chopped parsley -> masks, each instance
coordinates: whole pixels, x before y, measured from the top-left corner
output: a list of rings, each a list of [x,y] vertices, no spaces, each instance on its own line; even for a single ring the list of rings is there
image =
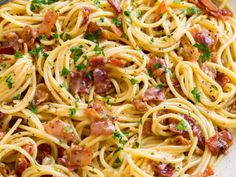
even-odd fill
[[[74,108],[70,108],[72,109],[69,109],[70,113],[69,116],[72,117],[76,114],[76,109]]]
[[[30,8],[33,12],[34,11],[36,10],[37,11],[41,9],[42,7],[43,9],[43,6],[51,4],[58,1],[59,0],[32,0]]]
[[[113,23],[114,23],[116,27],[120,27],[121,25],[121,20],[120,22],[117,18],[113,18]]]
[[[68,125],[64,127],[64,132],[69,133],[72,131],[71,127]]]
[[[7,84],[9,89],[11,89],[12,88],[14,83],[13,80],[12,76],[10,75],[5,79],[7,80],[5,80]]]
[[[72,36],[70,34],[66,33],[65,34],[66,40],[71,40],[72,38]]]
[[[184,121],[182,120],[176,125],[176,129],[180,131],[184,131],[186,128],[187,127]]]
[[[29,104],[31,112],[34,112],[32,113],[37,114],[37,112],[35,104],[34,105],[33,101],[30,101],[30,106]]]
[[[150,40],[150,44],[152,44],[154,42],[154,38],[152,37]]]
[[[103,23],[104,21],[104,17],[102,17],[98,20],[101,20],[99,21]]]
[[[92,33],[88,32],[84,37],[86,39],[94,42],[95,39]]]
[[[125,10],[124,13],[128,18],[130,15],[130,11]]]
[[[86,75],[91,81],[93,78],[93,71],[88,71],[86,74]]]
[[[138,81],[137,80],[132,78],[131,81],[132,86],[133,85],[137,84]]]
[[[61,76],[68,76],[66,75],[70,74],[70,70],[66,69],[68,68],[63,67],[61,74]]]
[[[19,51],[14,54],[14,55],[16,59],[22,58],[23,56],[22,52]]]
[[[193,6],[194,7],[190,7],[186,9],[185,10],[184,12],[185,14],[191,16],[189,15],[199,14],[200,12],[198,8],[197,10],[197,8]]]
[[[194,88],[191,92],[194,97],[198,103],[199,101],[200,103],[200,94],[201,94],[197,87],[194,87]]]
[[[149,69],[148,72],[149,77],[152,77],[153,76],[152,72],[153,71]]]
[[[136,148],[140,148],[140,143],[136,142],[135,145]]]
[[[59,34],[56,33],[52,34],[53,39],[58,39],[58,35]]]
[[[176,4],[180,4],[181,0],[174,0],[172,1]]]
[[[87,66],[82,63],[81,63],[76,66],[76,67],[78,71],[80,71],[86,68],[86,67]]]
[[[78,49],[78,47],[73,47],[69,50],[74,53],[73,59],[74,61],[74,63],[76,63],[81,55],[83,54],[82,47],[81,45]]]
[[[153,66],[157,69],[162,68],[162,64],[161,63],[157,63]]]
[[[115,130],[113,136],[114,139],[117,140],[118,140],[122,137],[119,131]]]
[[[99,45],[98,43],[97,43],[94,48],[94,50],[96,54],[97,55],[103,54],[101,55],[105,56],[105,54],[103,50]]]
[[[142,11],[140,9],[137,13],[136,17],[139,19],[140,19],[142,15]]]
[[[44,45],[43,47],[42,45],[28,52],[31,54],[32,55],[38,56],[40,52],[44,49]]]
[[[46,36],[44,35],[40,35],[39,38],[41,40],[47,40]]]
[[[199,58],[202,63],[209,59],[210,59],[210,50],[207,45],[203,44],[195,43],[193,46],[203,51],[204,53],[202,55],[201,54]]]
[[[99,8],[100,6],[100,1],[98,0],[93,0],[94,5]]]

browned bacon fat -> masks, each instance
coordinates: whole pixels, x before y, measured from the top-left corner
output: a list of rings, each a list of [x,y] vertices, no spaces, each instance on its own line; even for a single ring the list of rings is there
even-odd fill
[[[219,72],[217,72],[216,81],[222,86],[220,87],[224,87],[227,83],[231,83],[229,82],[231,81],[229,77],[223,73]]]
[[[53,28],[56,22],[58,17],[58,13],[54,11],[50,10],[45,14],[43,22],[41,23],[38,29],[38,31],[39,35],[43,34],[47,36],[48,38],[51,34],[52,28]]]
[[[157,177],[172,177],[174,174],[175,168],[169,164],[159,163],[160,164],[155,164],[153,165],[154,171],[154,175]]]
[[[45,130],[47,133],[52,135],[60,139],[61,139],[66,142],[73,142],[75,140],[75,136],[72,129],[70,125],[59,119],[56,118],[50,121],[45,124],[44,125]]]
[[[216,45],[218,41],[218,37],[216,33],[209,32],[203,31],[201,31],[199,32],[194,33],[193,31],[193,36],[196,42],[202,45],[206,45],[210,50],[214,50]]]
[[[115,130],[115,126],[112,124],[111,120],[107,119],[109,120],[103,121],[93,122],[90,126],[91,130],[91,134],[96,136],[105,135],[112,135]]]
[[[76,145],[71,145],[73,146],[68,149],[67,148],[64,152],[64,156],[60,159],[62,161],[63,165],[67,166],[69,169],[74,170],[84,166],[90,165],[92,163],[93,153],[92,149],[87,148],[83,148]]]
[[[77,93],[89,93],[90,87],[90,81],[85,72],[83,71],[77,71],[75,72],[71,72],[69,76],[69,87],[72,94],[73,95],[75,96]]]
[[[36,93],[34,97],[34,103],[35,105],[39,105],[41,103],[49,101],[49,96],[50,98],[49,92],[47,88],[44,84],[39,84],[36,89]]]
[[[108,0],[109,3],[113,8],[116,12],[117,13],[121,13],[121,9],[119,0]]]
[[[105,58],[103,57],[95,56],[93,56],[89,58],[89,64],[92,70],[93,69],[94,70],[96,68],[101,68],[105,66],[106,62]]]
[[[6,132],[2,130],[0,130],[0,140],[2,140],[6,134]]]
[[[125,66],[126,64],[127,63],[123,60],[115,58],[111,58],[109,61],[110,64],[114,66],[121,67],[121,68]]]
[[[83,20],[81,26],[85,25],[85,23],[86,25],[89,19],[89,16],[91,12],[91,10],[87,7],[83,7],[82,9],[83,13],[84,17],[83,15]]]
[[[37,37],[38,33],[37,35],[37,31],[33,30],[31,27],[27,26],[26,25],[23,29],[22,33],[21,34],[21,38],[23,39],[24,43],[26,43],[28,48],[31,50],[32,49],[35,47],[35,41]]]
[[[143,127],[143,133],[142,131],[143,135],[151,135],[152,131],[152,122],[153,124],[152,119],[149,119],[145,121]]]
[[[146,102],[157,102],[166,100],[166,89],[152,88],[148,89],[147,89],[142,96],[142,100]]]
[[[214,136],[209,138],[206,143],[207,143],[208,147],[212,154],[213,155],[219,155],[221,153],[225,153],[233,143],[233,138],[232,134],[227,131],[228,130],[224,130],[220,132],[217,132]]]
[[[37,158],[37,162],[42,163],[43,159],[51,154],[51,147],[47,144],[41,144],[38,146],[38,151],[37,156],[36,160]]]
[[[96,68],[93,73],[94,82],[95,92],[98,94],[103,94],[110,90],[112,86],[107,71],[104,69]]]
[[[147,109],[147,103],[143,101],[140,99],[134,99],[133,102],[134,105],[136,110],[142,112],[146,111]]]
[[[151,71],[152,73],[152,75],[154,78],[159,77],[163,74],[166,68],[166,64],[164,59],[160,58],[155,56],[156,57],[151,58],[151,59],[147,65],[147,69]]]

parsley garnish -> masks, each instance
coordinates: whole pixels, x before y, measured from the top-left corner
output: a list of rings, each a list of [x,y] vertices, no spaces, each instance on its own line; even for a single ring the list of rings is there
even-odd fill
[[[68,125],[64,127],[64,132],[69,133],[72,131],[71,127]]]
[[[193,6],[194,7],[190,7],[186,9],[185,9],[184,13],[187,15],[190,15],[199,14],[200,12],[198,9]]]
[[[72,36],[70,34],[66,33],[65,34],[66,40],[71,40],[72,38]]]
[[[53,39],[58,39],[58,35],[59,34],[55,33],[52,35]]]
[[[77,62],[79,58],[83,53],[82,49],[80,48],[82,48],[81,45],[78,49],[78,47],[73,47],[69,50],[72,52],[74,52],[74,55],[73,58],[75,64]]]
[[[93,71],[88,71],[86,74],[86,75],[91,81],[93,78]]]
[[[40,51],[44,49],[44,46],[39,46],[39,47],[34,49],[29,52],[31,55],[35,55],[38,56],[40,52]]]
[[[200,94],[201,94],[199,90],[198,91],[197,87],[194,87],[194,88],[191,92],[195,98],[197,102],[200,102]]]
[[[152,72],[153,71],[149,69],[148,72],[149,77],[152,77],[153,76]]]
[[[36,10],[40,10],[43,6],[51,4],[58,1],[59,0],[32,0],[30,8],[32,11]]]
[[[136,142],[135,144],[136,148],[140,148],[140,143]]]
[[[65,76],[69,74],[70,74],[70,70],[66,69],[68,68],[63,67],[62,71],[61,76]]]
[[[97,55],[103,54],[101,55],[105,56],[105,54],[103,50],[99,45],[98,43],[97,43],[94,48],[94,50],[96,54]]]
[[[99,21],[103,23],[104,21],[104,17],[102,17],[98,20],[101,20]]]
[[[99,8],[100,6],[100,1],[98,0],[93,0],[94,5]]]
[[[76,113],[76,109],[74,108],[72,108],[68,111],[70,111],[70,115],[68,116],[73,117]]]
[[[41,40],[47,40],[46,36],[44,35],[40,35],[39,38]]]
[[[137,13],[137,16],[135,16],[139,19],[140,19],[142,15],[142,11],[140,9]]]
[[[14,54],[14,55],[16,59],[22,58],[23,56],[22,52],[19,51]]]
[[[14,83],[13,80],[12,76],[10,74],[6,79],[5,81],[7,82],[9,90],[10,89],[12,88]]]
[[[172,1],[176,4],[180,4],[181,0],[174,0]]]
[[[176,125],[176,129],[180,131],[184,131],[186,128],[187,127],[184,121],[182,120]]]
[[[130,15],[130,11],[125,10],[124,13],[128,18]]]
[[[137,80],[132,78],[131,81],[132,86],[133,85],[137,84],[138,81]]]
[[[199,57],[201,62],[203,63],[204,62],[208,59],[210,58],[210,50],[207,45],[203,44],[195,43],[193,46],[203,51],[204,53]]]
[[[91,34],[93,33],[88,32],[85,36],[84,38],[86,39],[94,42],[95,39],[93,35]]]
[[[34,105],[33,101],[30,101],[30,108],[31,112],[34,112],[32,113],[37,114],[37,112],[35,104]]]
[[[82,63],[81,63],[76,66],[76,67],[78,71],[82,70],[86,68],[86,67],[87,66]]]
[[[121,20],[120,22],[117,18],[113,18],[113,23],[114,23],[116,27],[120,27],[121,25]]]
[[[162,64],[158,63],[157,63],[153,66],[157,69],[162,68]]]

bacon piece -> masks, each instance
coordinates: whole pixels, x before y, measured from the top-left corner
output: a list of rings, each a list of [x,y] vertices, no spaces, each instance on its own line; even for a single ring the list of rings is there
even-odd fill
[[[33,100],[35,105],[39,105],[41,103],[49,101],[50,97],[49,92],[47,88],[44,84],[39,84],[38,86],[37,84],[36,92]]]
[[[214,172],[212,168],[210,168],[212,167],[208,165],[203,174],[201,174],[203,175],[198,177],[206,177],[214,175]]]
[[[11,55],[14,54],[15,50],[14,50],[13,46],[6,46],[0,45],[0,54],[7,54]]]
[[[200,56],[200,53],[196,47],[194,47],[188,39],[188,38],[184,36],[181,41],[181,43],[183,46],[182,57],[183,55],[184,60],[193,62],[197,62]]]
[[[156,20],[158,21],[163,15],[164,14],[167,12],[167,7],[166,2],[167,1],[163,0],[156,11],[157,15]]]
[[[216,81],[222,86],[220,87],[224,87],[227,83],[231,83],[229,82],[231,81],[229,77],[223,73],[219,72],[217,72]]]
[[[29,163],[28,159],[22,154],[20,152],[17,156],[15,164],[15,172],[18,176],[22,176],[21,175],[26,169],[27,167],[28,169]],[[26,151],[31,155],[33,154],[33,149],[32,145],[26,145],[22,148]]]
[[[197,136],[198,140],[198,145],[200,149],[204,150],[205,148],[205,140],[201,127],[198,125],[194,125],[192,128],[194,135]]]
[[[26,25],[23,29],[22,33],[21,34],[21,38],[23,39],[24,43],[26,43],[28,48],[31,50],[35,47],[35,41],[37,37],[38,36],[37,31],[33,30],[31,27],[27,26]]]
[[[175,168],[169,164],[159,163],[160,164],[155,164],[153,165],[154,171],[154,175],[158,177],[170,177],[174,175]]]
[[[51,147],[47,144],[40,144],[38,147],[37,159],[36,157],[37,161],[37,162],[41,164],[44,158],[50,155],[51,153]]]
[[[121,9],[120,4],[118,0],[108,0],[109,3],[116,12],[116,13],[120,14],[118,13],[121,13]]]
[[[107,121],[103,121],[93,122],[90,127],[91,131],[91,135],[99,136],[104,135],[112,135],[115,130],[115,127],[110,120],[105,120]]]
[[[96,68],[93,73],[94,80],[95,92],[98,94],[103,94],[110,90],[112,86],[107,71],[103,69]]]
[[[167,66],[166,65],[165,60],[156,56],[152,58],[151,59],[147,65],[147,69],[151,71],[154,78],[160,77],[164,72]]]
[[[109,61],[109,63],[115,66],[120,67],[124,67],[126,65],[126,61],[119,59],[115,58],[111,58]]]
[[[103,57],[95,56],[93,56],[89,58],[89,64],[92,70],[94,70],[96,68],[101,68],[105,66],[106,62],[105,58]]]
[[[230,108],[229,112],[233,114],[236,114],[236,101],[234,101],[234,102],[230,107]],[[0,119],[1,119],[1,118],[0,117]]]
[[[0,140],[2,140],[6,134],[6,132],[2,130],[0,130]]]
[[[15,53],[15,51],[17,51],[21,50],[22,46],[19,42],[19,36],[14,32],[10,32],[5,35],[4,36],[5,41],[0,43],[0,54],[9,54],[11,55]]]
[[[134,99],[133,102],[134,106],[137,111],[143,112],[147,110],[147,103],[143,101],[140,99]]]
[[[85,72],[86,71],[77,71],[75,72],[71,72],[69,76],[69,87],[72,94],[73,95],[75,96],[77,93],[89,93],[90,87],[90,81]]]
[[[207,144],[209,149],[213,156],[214,155],[219,155],[221,153],[225,153],[233,143],[233,136],[226,130],[222,130],[224,131],[218,132],[213,136],[208,139],[206,143]]]
[[[204,63],[201,68],[206,75],[207,75],[214,80],[215,80],[215,79],[217,75],[217,71],[214,67],[208,66]]]
[[[195,40],[195,41],[202,45],[206,45],[210,50],[214,50],[216,45],[218,41],[218,37],[216,33],[201,31],[194,34],[193,32],[193,36]]]
[[[66,142],[73,142],[75,140],[75,136],[72,129],[70,125],[59,119],[55,118],[54,119],[50,121],[45,124],[44,123],[44,128],[47,133],[60,139],[61,139]]]
[[[43,34],[47,36],[48,37],[50,37],[52,29],[54,26],[58,18],[59,14],[57,12],[50,10],[45,14],[44,19],[43,21],[38,28],[38,31],[39,35]]]
[[[142,98],[143,101],[148,102],[158,102],[166,100],[166,90],[165,88],[161,89],[157,88],[149,88],[151,89],[147,89],[144,93],[141,98]]]
[[[91,34],[99,39],[101,39],[105,38],[105,35],[103,31],[104,31],[102,27],[98,26],[99,25],[95,22],[90,22],[87,27],[87,33],[91,33]]]
[[[116,119],[116,117],[112,112],[107,109],[106,108],[102,102],[97,101],[96,100],[91,108],[87,108],[86,111],[88,115],[88,116],[92,122],[100,121],[106,119],[110,119],[112,121]]]
[[[181,145],[188,145],[192,142],[191,141],[183,136],[177,136],[176,138],[175,136],[176,142],[176,144]]]
[[[81,26],[82,26],[86,24],[87,24],[88,20],[89,20],[89,16],[91,12],[91,11],[88,7],[84,7],[82,8],[83,14],[83,18],[84,16]]]
[[[64,165],[68,167],[69,169],[74,170],[79,168],[80,167],[86,166],[91,164],[92,163],[93,153],[92,149],[87,148],[83,148],[76,145],[71,145],[73,146],[69,148],[64,151],[64,156],[60,159]]]
[[[142,134],[145,135],[151,135],[152,133],[152,122],[153,124],[152,119],[147,119],[144,123],[143,127],[143,131]]]
[[[1,112],[0,113],[0,120],[4,119],[5,118],[5,114]]]

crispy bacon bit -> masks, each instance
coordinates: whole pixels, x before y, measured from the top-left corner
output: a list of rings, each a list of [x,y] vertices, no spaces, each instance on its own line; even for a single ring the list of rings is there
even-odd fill
[[[92,122],[100,121],[106,119],[111,119],[109,120],[114,121],[116,118],[116,116],[104,106],[103,102],[95,101],[93,105],[93,107],[89,108],[86,109],[86,111],[88,115],[88,116]]]
[[[102,27],[98,26],[99,25],[95,22],[90,22],[87,27],[87,33],[91,33],[92,35],[98,37],[96,38],[101,39],[105,38],[105,35],[103,31],[104,31]]]
[[[13,46],[8,46],[0,45],[0,54],[9,54],[10,55],[14,54],[15,50],[14,50]]]
[[[63,140],[63,141],[68,142],[73,142],[75,140],[75,136],[72,129],[70,125],[59,119],[55,118],[54,119],[50,121],[45,124],[44,125],[45,131],[49,134]]]
[[[231,81],[229,77],[223,73],[219,72],[217,72],[216,81],[222,86],[220,87],[224,87],[227,83],[231,83],[229,82]]]
[[[116,12],[116,13],[120,14],[118,13],[121,13],[121,9],[120,4],[118,0],[108,0],[109,3]]]
[[[188,145],[192,142],[190,140],[182,136],[177,136],[176,139],[176,144],[181,145]]]
[[[192,45],[190,41],[189,41],[187,37],[183,37],[181,41],[181,43],[183,47],[182,55],[184,59],[184,60],[193,62],[197,62],[200,56],[200,54],[197,48]]]
[[[166,100],[166,90],[165,88],[161,89],[157,88],[149,88],[151,89],[147,89],[144,93],[141,98],[142,98],[143,101],[148,102],[157,102]]]
[[[15,172],[18,176],[22,176],[21,175],[26,169],[29,165],[29,161],[28,160],[23,154],[19,153],[16,159],[15,166]],[[33,149],[32,145],[26,145],[22,148],[26,151],[31,155],[33,154]]]
[[[159,77],[163,74],[167,66],[166,65],[165,60],[156,56],[152,58],[151,59],[147,65],[147,69],[151,71],[152,73],[152,75],[154,78]]]
[[[72,94],[73,95],[75,96],[77,93],[89,93],[90,87],[90,81],[85,72],[83,71],[77,71],[75,72],[71,72],[69,76],[69,87]]]
[[[154,175],[158,177],[170,177],[174,175],[175,168],[169,164],[159,163],[160,164],[155,164],[153,165],[154,171]]]
[[[208,66],[204,63],[201,68],[206,75],[207,75],[214,80],[215,80],[215,79],[217,75],[217,71],[214,67]]]
[[[95,56],[93,56],[89,58],[89,64],[92,70],[94,70],[96,68],[101,68],[105,66],[106,62],[105,58],[103,57]]]
[[[2,140],[6,134],[6,132],[2,130],[0,130],[0,140]]]
[[[168,11],[167,10],[166,2],[167,1],[163,0],[159,6],[156,12],[157,14],[156,20],[158,21],[163,15],[164,14]]]
[[[39,35],[43,34],[47,36],[48,38],[51,34],[52,28],[53,28],[56,22],[59,15],[57,12],[50,10],[45,14],[43,22],[41,23],[38,29],[38,31]]]
[[[236,101],[234,101],[234,102],[230,107],[230,108],[229,112],[233,114],[236,114]]]
[[[40,144],[38,147],[37,159],[36,157],[37,161],[37,162],[41,164],[44,158],[50,155],[51,153],[51,147],[47,144]]]
[[[111,58],[109,61],[109,63],[115,66],[120,67],[124,67],[126,65],[126,61],[119,59],[115,58]]]
[[[107,135],[112,135],[115,130],[115,127],[110,120],[105,120],[107,121],[103,121],[93,122],[90,127],[91,129],[91,134],[96,136]]]
[[[189,2],[191,2],[195,4],[200,8],[205,10],[211,15],[217,18],[223,19],[223,20],[227,19],[227,16],[233,16],[233,13],[229,10],[224,9],[220,9],[210,0],[189,0]]]
[[[83,13],[84,17],[83,15],[84,18],[81,25],[82,26],[86,24],[87,24],[88,20],[89,20],[89,16],[91,12],[91,10],[87,7],[83,7],[82,9]]]
[[[152,133],[152,122],[153,124],[152,119],[149,119],[145,121],[143,127],[143,133],[142,131],[143,135],[151,135]]]
[[[11,55],[15,53],[15,51],[17,51],[21,50],[22,46],[19,42],[18,39],[19,41],[19,36],[14,32],[10,32],[5,35],[4,34],[5,41],[0,43],[0,54],[9,54]]]
[[[39,84],[36,89],[36,93],[33,100],[34,100],[34,104],[36,105],[40,105],[38,104],[49,101],[50,97],[49,92],[47,88],[44,84]]]
[[[233,137],[230,132],[226,131],[228,130],[224,130],[220,132],[218,132],[213,136],[208,139],[206,143],[207,143],[209,149],[213,156],[214,155],[219,155],[221,153],[225,153],[233,143]]]
[[[0,113],[0,120],[4,119],[5,118],[5,114],[1,112]]]
[[[137,111],[143,112],[147,110],[147,103],[143,101],[140,99],[134,99],[133,102],[134,106]]]
[[[218,41],[218,37],[216,33],[203,31],[201,31],[194,34],[193,32],[193,36],[196,42],[202,45],[204,45],[209,46],[207,47],[211,50],[214,50],[216,45]]]
[[[38,36],[37,31],[33,30],[31,27],[27,26],[26,25],[23,29],[22,33],[21,34],[21,38],[23,39],[24,43],[26,43],[28,48],[31,50],[32,49],[35,47],[35,41],[37,37]]]
[[[194,135],[197,136],[198,140],[198,145],[200,149],[204,150],[205,148],[205,140],[201,127],[198,125],[194,125],[192,128]]]
[[[112,86],[107,71],[103,69],[96,68],[93,73],[94,80],[95,92],[98,94],[103,94],[110,90]]]
[[[61,159],[62,163],[70,169],[73,170],[78,169],[80,167],[86,166],[91,164],[92,163],[93,153],[92,149],[87,148],[83,148],[76,145],[71,145],[73,146],[68,149],[67,148],[64,152],[64,155]]]
[[[214,172],[212,168],[210,168],[212,167],[208,165],[203,174],[201,174],[203,175],[198,177],[206,177],[214,175]]]

